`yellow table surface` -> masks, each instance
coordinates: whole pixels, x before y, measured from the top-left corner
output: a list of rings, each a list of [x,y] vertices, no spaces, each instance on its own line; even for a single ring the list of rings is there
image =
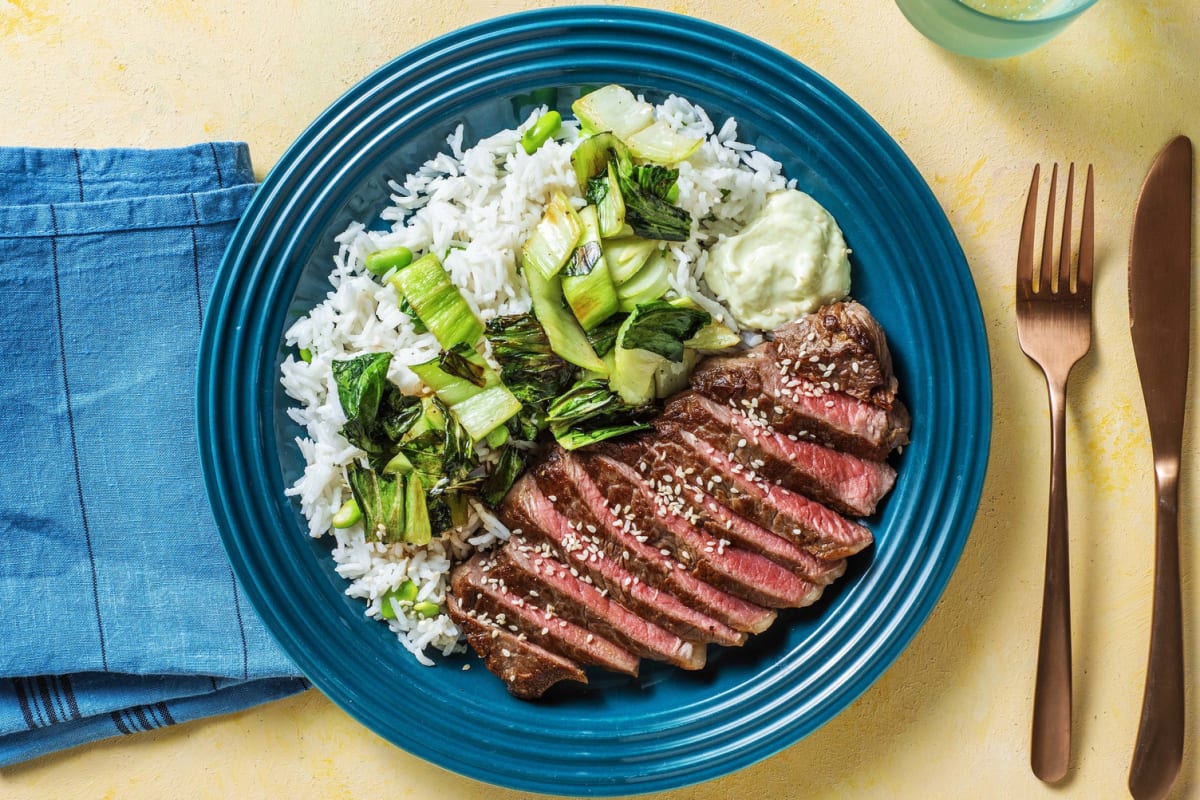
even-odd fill
[[[811,66],[852,96],[897,140],[932,187],[962,243],[981,298],[990,346],[995,394],[993,440],[980,510],[959,567],[936,609],[913,643],[865,694],[821,730],[762,763],[716,781],[656,796],[668,800],[728,798],[1123,798],[1140,709],[1150,620],[1153,519],[1151,460],[1147,428],[1127,325],[1127,250],[1134,200],[1154,153],[1175,133],[1200,135],[1200,6],[1192,0],[1102,0],[1049,46],[1019,58],[992,62],[959,58],[922,39],[889,0],[682,0],[648,5],[707,19],[759,38]],[[0,145],[170,146],[217,139],[248,140],[260,176],[316,114],[360,78],[410,47],[468,22],[537,5],[519,0],[333,3],[145,0],[126,4],[0,0]],[[0,772],[0,796],[7,798],[372,798],[505,800],[523,796],[456,776],[395,748],[366,730],[314,690],[300,696],[237,714],[98,743]],[[1034,162],[1093,162],[1097,179],[1095,320],[1092,350],[1072,375],[1068,418],[1075,679],[1075,742],[1070,776],[1057,788],[1045,787],[1028,770],[1029,730],[1043,568],[1049,451],[1047,400],[1041,374],[1017,347],[1012,286],[1019,218]],[[1196,686],[1197,618],[1197,424],[1195,413],[1187,419],[1182,507],[1187,659]],[[1191,692],[1184,768],[1172,797],[1200,797],[1196,760],[1197,691]],[[1191,396],[1198,396],[1194,363]]]

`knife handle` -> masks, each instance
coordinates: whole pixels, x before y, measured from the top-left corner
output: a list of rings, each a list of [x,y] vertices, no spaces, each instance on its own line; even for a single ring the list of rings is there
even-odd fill
[[[1129,779],[1129,789],[1135,800],[1155,800],[1166,796],[1179,772],[1182,759],[1185,711],[1183,645],[1178,528],[1178,459],[1156,462],[1157,507],[1156,512],[1155,569],[1150,646],[1143,706]]]
[[[1056,782],[1066,775],[1070,758],[1072,699],[1072,671],[1068,538],[1068,518],[1065,433],[1065,375],[1059,381],[1048,370],[1046,374],[1050,397],[1052,431],[1051,444],[1051,467],[1045,576],[1034,701],[1031,752],[1031,767],[1036,777],[1047,782]]]

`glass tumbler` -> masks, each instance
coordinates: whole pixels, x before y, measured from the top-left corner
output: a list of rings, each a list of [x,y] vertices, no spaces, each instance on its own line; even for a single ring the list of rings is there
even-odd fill
[[[1003,58],[1026,52],[1047,42],[1094,4],[1097,0],[896,0],[897,5],[913,26],[932,41],[953,52],[977,58]]]

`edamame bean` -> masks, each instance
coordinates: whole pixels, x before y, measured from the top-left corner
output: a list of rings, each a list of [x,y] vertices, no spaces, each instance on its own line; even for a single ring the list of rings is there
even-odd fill
[[[350,497],[339,509],[334,515],[332,519],[332,524],[334,528],[342,529],[350,527],[362,519],[362,512],[354,498]]]
[[[413,253],[408,247],[400,246],[391,248],[377,251],[368,254],[365,260],[365,266],[370,273],[377,276],[383,276],[391,270],[404,268],[413,262]]]
[[[532,155],[537,149],[554,135],[559,130],[562,120],[559,111],[551,110],[544,114],[522,134],[521,141],[522,146],[526,153]]]
[[[436,603],[428,601],[424,601],[419,603],[414,604],[413,609],[414,613],[424,618],[431,618],[440,614],[440,606]]]

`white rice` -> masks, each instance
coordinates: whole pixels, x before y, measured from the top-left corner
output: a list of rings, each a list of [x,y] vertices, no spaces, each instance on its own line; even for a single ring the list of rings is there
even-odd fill
[[[380,620],[382,597],[409,579],[418,586],[418,600],[444,604],[449,569],[459,560],[508,538],[508,529],[483,506],[472,502],[469,523],[421,548],[367,541],[361,523],[346,529],[331,529],[332,516],[350,495],[344,468],[366,455],[338,433],[345,421],[332,376],[332,361],[367,352],[392,352],[390,378],[409,394],[423,388],[408,366],[434,358],[440,349],[431,333],[415,333],[410,317],[399,310],[395,290],[366,272],[363,259],[374,250],[403,245],[418,253],[435,251],[466,299],[482,319],[529,311],[530,298],[516,267],[516,253],[539,220],[552,193],[559,189],[582,205],[569,159],[578,135],[574,121],[566,122],[560,136],[528,156],[520,146],[520,135],[545,109],[535,112],[518,129],[502,131],[464,150],[461,124],[446,139],[448,147],[399,183],[390,182],[392,204],[380,214],[391,230],[377,233],[356,222],[338,236],[328,296],[286,332],[287,345],[312,352],[311,364],[289,356],[282,366],[282,385],[297,404],[288,415],[307,432],[297,442],[307,467],[288,493],[299,498],[312,537],[334,534],[333,555],[339,574],[348,581],[347,595],[365,600],[365,614]],[[690,296],[717,319],[737,330],[727,309],[706,293],[703,278],[708,246],[743,227],[761,208],[768,193],[793,185],[781,177],[781,165],[737,138],[736,121],[727,118],[718,129],[702,109],[674,95],[657,107],[656,114],[681,130],[705,137],[701,148],[679,167],[679,204],[693,215],[691,239],[670,245],[677,264],[670,282],[673,293]],[[434,664],[427,651],[449,654],[462,648],[459,629],[445,612],[427,619],[398,606],[389,625],[402,644],[423,664]],[[747,330],[743,338],[754,344],[757,335]]]

